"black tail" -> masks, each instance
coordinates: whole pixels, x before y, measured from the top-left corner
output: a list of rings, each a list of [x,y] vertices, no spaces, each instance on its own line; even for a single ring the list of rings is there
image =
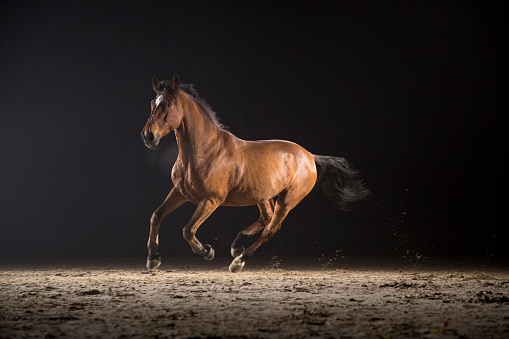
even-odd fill
[[[318,175],[317,184],[321,186],[327,196],[332,197],[336,206],[344,210],[348,210],[347,205],[364,198],[371,193],[365,186],[364,182],[359,178],[358,173],[344,158],[338,157],[313,155],[316,163]]]

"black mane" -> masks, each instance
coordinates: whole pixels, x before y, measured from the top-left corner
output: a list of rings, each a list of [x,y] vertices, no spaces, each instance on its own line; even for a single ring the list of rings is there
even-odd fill
[[[223,129],[227,129],[227,127],[222,124],[219,120],[216,113],[212,108],[206,101],[205,98],[201,98],[198,92],[195,88],[193,84],[181,84],[180,89],[184,91],[192,97],[207,114],[211,117],[213,121]],[[171,88],[172,84],[170,80],[161,81],[161,86],[164,91],[176,97]]]

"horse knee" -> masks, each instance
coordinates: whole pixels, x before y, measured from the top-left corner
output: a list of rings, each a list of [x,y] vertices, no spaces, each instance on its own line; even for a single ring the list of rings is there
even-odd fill
[[[185,227],[183,229],[183,236],[185,240],[189,242],[190,241],[194,238],[194,234],[193,233],[189,228]]]
[[[162,217],[158,211],[154,211],[151,217],[150,221],[151,225],[158,224],[160,224],[162,220]]]

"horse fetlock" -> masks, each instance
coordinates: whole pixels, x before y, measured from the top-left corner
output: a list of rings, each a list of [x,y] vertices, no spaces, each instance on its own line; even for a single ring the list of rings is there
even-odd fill
[[[246,240],[247,239],[249,238],[249,235],[244,234],[243,232],[239,232],[236,238],[233,242],[231,246],[231,248],[238,248],[242,246]]]
[[[233,258],[240,256],[244,252],[245,246],[243,245],[237,248],[231,248],[231,254]]]
[[[235,273],[241,271],[245,264],[246,263],[242,261],[242,255],[238,256],[232,261],[232,262],[229,267],[229,271],[233,273]]]

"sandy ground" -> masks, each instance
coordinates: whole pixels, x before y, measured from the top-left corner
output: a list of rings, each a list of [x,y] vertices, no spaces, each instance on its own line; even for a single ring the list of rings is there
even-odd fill
[[[509,268],[503,261],[474,258],[452,259],[429,258],[410,261],[399,258],[334,258],[330,259],[296,258],[257,258],[247,264],[243,272],[232,274],[227,271],[231,258],[216,258],[211,263],[198,257],[190,259],[164,259],[159,270],[146,271],[143,258],[42,264],[0,265],[0,338],[120,337],[139,338],[209,338],[213,337],[234,338],[435,338],[448,337],[471,338],[509,338]]]

